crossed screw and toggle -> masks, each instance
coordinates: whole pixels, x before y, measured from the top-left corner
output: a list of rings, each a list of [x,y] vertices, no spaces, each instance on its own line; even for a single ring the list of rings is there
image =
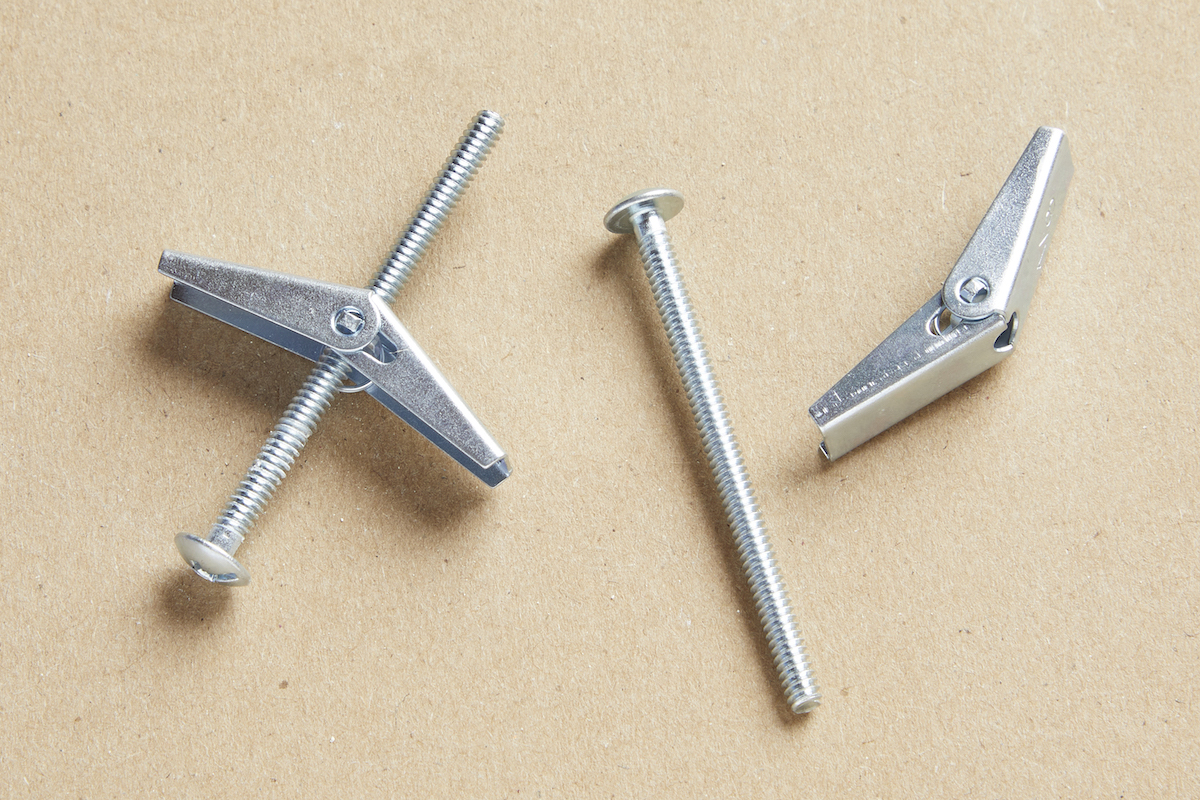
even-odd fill
[[[628,196],[605,216],[605,226],[614,233],[634,233],[640,253],[711,466],[789,707],[798,715],[813,710],[821,700],[742,458],[666,233],[665,223],[683,207],[682,195],[669,189],[654,189]],[[183,558],[200,577],[219,584],[246,585],[250,574],[234,555],[337,393],[357,374],[354,362],[334,344],[310,353],[317,363],[276,425],[206,537],[181,532],[174,540]],[[503,119],[491,111],[482,111],[468,128],[388,259],[368,288],[383,304],[392,302],[502,131]],[[372,311],[359,305],[379,306],[373,299],[369,304],[343,305],[326,317],[325,332],[347,339],[361,338]],[[498,461],[483,471],[473,470],[492,486],[509,475],[508,463],[501,452]],[[247,329],[235,312],[224,319]],[[180,258],[179,254],[164,253],[163,264]],[[411,423],[414,419],[389,405]],[[205,310],[198,300],[190,305]]]

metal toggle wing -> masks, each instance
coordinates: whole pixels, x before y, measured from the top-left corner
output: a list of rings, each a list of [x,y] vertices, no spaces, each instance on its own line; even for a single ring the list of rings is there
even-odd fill
[[[335,350],[354,368],[353,376],[365,391],[491,487],[508,477],[510,470],[504,452],[386,304],[373,292],[166,250],[160,259],[159,271],[174,280],[172,299],[315,362],[327,348]]]
[[[1040,275],[1050,237],[1060,214],[1073,171],[1067,139],[1062,131],[1044,126],[1036,132],[939,292],[808,409],[824,438],[821,449],[832,461],[1012,354],[1011,353]]]

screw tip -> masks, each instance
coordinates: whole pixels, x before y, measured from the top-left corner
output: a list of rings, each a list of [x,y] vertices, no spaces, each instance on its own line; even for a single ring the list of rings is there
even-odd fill
[[[637,213],[652,208],[665,220],[669,220],[681,210],[684,203],[682,195],[677,191],[664,188],[652,188],[633,193],[624,198],[607,213],[604,219],[605,226],[611,233],[624,234],[633,233],[633,216]]]
[[[794,714],[801,715],[810,713],[820,705],[821,699],[821,694],[812,694],[796,699],[791,705],[791,710]]]
[[[175,537],[175,543],[183,559],[197,575],[210,582],[233,586],[244,586],[250,582],[249,571],[230,554],[209,541],[192,534],[180,533]]]
[[[476,116],[476,122],[485,122],[497,128],[502,128],[504,124],[503,116],[498,113],[488,109],[482,109]]]

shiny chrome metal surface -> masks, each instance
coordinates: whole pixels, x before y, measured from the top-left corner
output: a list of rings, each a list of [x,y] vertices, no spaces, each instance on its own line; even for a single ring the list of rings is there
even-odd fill
[[[159,271],[176,281],[171,296],[187,305],[315,361],[328,351],[338,354],[352,369],[349,378],[492,487],[508,475],[503,451],[376,292],[169,251],[161,258]]]
[[[291,298],[292,326],[250,312],[227,297],[211,294],[181,280],[172,291],[172,298],[318,362],[284,413],[205,538],[185,533],[176,537],[176,544],[185,561],[202,579],[230,585],[246,585],[251,577],[233,555],[305,444],[321,417],[346,380],[357,371],[353,359],[367,358],[367,342],[349,358],[337,349],[364,338],[369,329],[377,339],[385,315],[395,320],[384,304],[391,303],[502,131],[503,119],[491,111],[480,112],[465,133],[393,251],[372,282],[367,304],[356,290],[301,280],[298,296],[332,300],[343,289],[347,294],[331,309],[322,304],[320,312],[306,312],[295,295]],[[466,409],[457,398],[448,404],[454,411],[430,422],[398,402],[393,407],[391,392],[406,392],[416,388],[414,383],[383,377],[383,389],[372,380],[366,390],[445,449],[451,438],[434,439],[445,419]],[[410,357],[406,363],[424,375],[418,385],[437,394],[449,387],[422,353]],[[500,459],[486,466],[454,456],[492,486],[510,472],[502,453]],[[365,316],[363,330],[344,339],[336,330],[337,315],[342,308],[353,308]],[[229,295],[245,299],[238,282],[248,279],[247,272],[226,271]],[[169,269],[186,267],[178,253],[164,253],[163,261]],[[484,430],[476,455],[498,448]],[[398,320],[390,330],[398,339],[396,353],[404,340]],[[199,260],[189,266],[199,272],[213,265]],[[473,434],[475,424],[465,425]]]
[[[1043,126],[1035,134],[938,293],[810,407],[809,412],[823,434],[822,450],[832,461],[1012,354],[1043,265],[1049,241],[1062,209],[1073,170],[1068,144],[1063,131]]]
[[[807,660],[803,641],[797,630],[783,580],[779,572],[753,490],[687,294],[667,235],[663,212],[672,216],[682,208],[682,196],[672,190],[653,189],[626,197],[606,215],[605,224],[611,232],[634,232],[662,320],[735,538],[736,544],[790,709],[797,714],[807,713],[819,705],[821,695]]]

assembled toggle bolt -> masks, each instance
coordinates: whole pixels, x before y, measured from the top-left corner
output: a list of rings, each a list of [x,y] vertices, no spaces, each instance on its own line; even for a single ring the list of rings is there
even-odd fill
[[[206,538],[182,532],[174,540],[185,561],[201,577],[217,584],[244,585],[250,581],[248,570],[233,557],[249,529],[296,458],[325,410],[339,391],[365,391],[492,487],[509,476],[509,464],[501,449],[388,307],[464,190],[501,132],[503,121],[499,115],[481,111],[459,143],[400,240],[368,289],[359,289],[168,251],[162,254],[158,270],[173,279],[172,299],[317,363],[275,427]]]

